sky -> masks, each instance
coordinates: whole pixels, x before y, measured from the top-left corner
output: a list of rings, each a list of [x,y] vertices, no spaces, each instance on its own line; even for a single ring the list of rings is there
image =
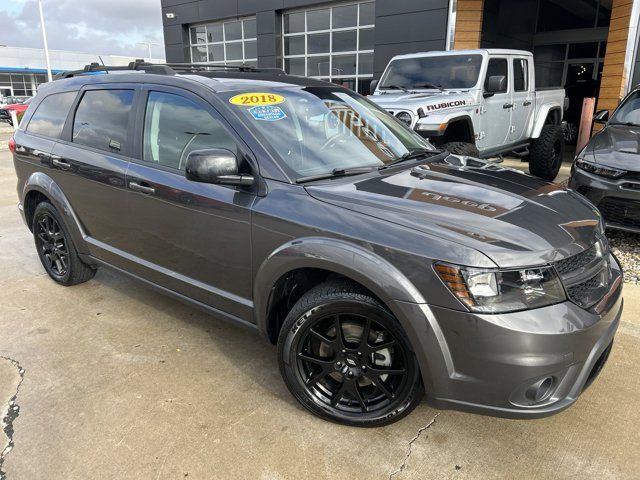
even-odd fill
[[[153,58],[164,58],[164,52],[160,0],[42,0],[47,37],[49,49],[65,50],[101,54],[107,54],[148,57],[148,46],[137,45],[136,42],[153,42],[160,45],[152,46]],[[0,0],[0,45],[43,48],[37,0]]]

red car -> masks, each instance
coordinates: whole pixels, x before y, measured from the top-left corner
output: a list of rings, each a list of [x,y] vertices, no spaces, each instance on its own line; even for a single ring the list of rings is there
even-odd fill
[[[0,122],[5,122],[13,125],[11,114],[12,109],[18,115],[26,110],[32,98],[29,98],[22,103],[11,104],[0,107]]]

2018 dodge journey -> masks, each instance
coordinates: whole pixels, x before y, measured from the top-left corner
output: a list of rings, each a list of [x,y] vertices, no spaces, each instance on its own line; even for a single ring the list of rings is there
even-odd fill
[[[278,364],[287,387],[303,407],[324,418],[351,425],[376,426],[396,421],[411,411],[424,395],[433,406],[520,418],[535,418],[558,412],[572,404],[601,369],[609,353],[623,307],[621,270],[605,239],[602,220],[595,207],[578,194],[524,174],[476,159],[440,151],[366,98],[341,87],[276,71],[240,67],[212,68],[190,65],[151,65],[139,62],[120,68],[89,66],[40,87],[10,145],[18,178],[19,205],[43,265],[52,280],[66,286],[88,281],[103,266],[129,275],[185,301],[256,330],[277,347]]]

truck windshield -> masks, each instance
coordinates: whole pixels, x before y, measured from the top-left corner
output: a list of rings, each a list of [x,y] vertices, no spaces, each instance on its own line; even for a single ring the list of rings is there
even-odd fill
[[[394,161],[403,156],[424,150],[436,152],[437,150],[424,139],[376,105],[359,95],[342,88],[328,86],[324,87],[295,87],[271,88],[260,91],[232,92],[220,95],[230,104],[230,108],[258,135],[265,145],[291,169],[296,179],[355,169],[374,169]]]
[[[393,60],[390,64],[380,84],[380,89],[396,89],[400,88],[411,89],[425,89],[437,87],[445,89],[466,89],[474,87],[477,83],[482,62],[482,55],[465,55],[429,56],[413,58],[405,58]]]

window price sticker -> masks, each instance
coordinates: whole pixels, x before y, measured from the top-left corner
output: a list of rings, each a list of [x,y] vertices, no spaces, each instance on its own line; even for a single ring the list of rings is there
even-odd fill
[[[273,106],[268,105],[264,106],[257,106],[253,107],[248,110],[255,120],[264,121],[276,121],[281,120],[287,117],[284,111],[278,106]]]

